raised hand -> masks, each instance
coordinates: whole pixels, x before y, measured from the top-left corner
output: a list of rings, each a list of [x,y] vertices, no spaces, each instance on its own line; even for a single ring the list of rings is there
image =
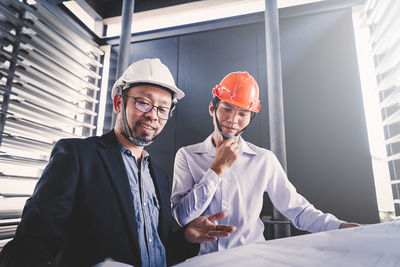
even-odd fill
[[[224,211],[212,215],[199,217],[190,222],[187,227],[184,234],[187,241],[193,243],[202,243],[208,241],[214,241],[221,237],[226,237],[236,230],[236,226],[224,225],[219,225],[213,224],[213,222],[221,219],[227,216],[229,214]]]
[[[240,155],[239,146],[239,137],[231,138],[224,140],[219,133],[219,140],[215,140],[216,150],[215,160],[210,167],[219,177],[230,167],[236,162]]]

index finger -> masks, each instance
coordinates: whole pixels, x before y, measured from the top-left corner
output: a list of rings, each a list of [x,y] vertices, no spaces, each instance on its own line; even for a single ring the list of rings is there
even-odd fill
[[[229,214],[225,211],[223,211],[207,216],[210,221],[213,222],[221,219],[226,217]]]
[[[230,225],[216,225],[216,230],[218,231],[231,233],[235,231],[237,228],[237,227]]]

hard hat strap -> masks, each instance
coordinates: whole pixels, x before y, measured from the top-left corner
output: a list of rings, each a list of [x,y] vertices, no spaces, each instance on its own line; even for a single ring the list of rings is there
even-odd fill
[[[126,111],[126,107],[125,102],[126,98],[123,93],[123,87],[121,86],[119,90],[120,90],[119,94],[120,93],[122,99],[121,103],[122,107],[121,113],[122,111],[122,117],[125,130],[125,137],[133,144],[138,146],[142,146],[142,147],[150,145],[153,141],[144,141],[134,137],[133,136],[127,120]]]
[[[255,115],[255,113],[253,112],[251,112],[251,118],[249,124],[241,130],[234,135],[229,135],[223,132],[219,122],[219,120],[217,116],[217,103],[221,100],[216,96],[214,96],[213,100],[212,100],[214,112],[215,117],[217,126],[218,129],[224,140],[225,139],[234,138],[238,136],[247,129]]]
[[[224,139],[234,138],[237,135],[227,135],[227,134],[223,132],[218,119],[216,110],[217,108],[217,104],[216,106],[217,102],[218,102],[216,97],[215,96],[212,102],[213,104],[214,113],[216,121],[217,127],[219,131],[223,138]]]
[[[173,97],[171,106],[170,111],[169,119],[174,115],[176,110],[176,106],[178,102],[178,101],[174,95]]]

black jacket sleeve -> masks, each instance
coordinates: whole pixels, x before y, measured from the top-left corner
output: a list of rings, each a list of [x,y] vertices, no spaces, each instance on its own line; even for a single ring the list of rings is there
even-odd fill
[[[174,265],[187,259],[196,256],[198,253],[200,248],[200,244],[196,244],[187,242],[184,236],[184,232],[187,227],[187,225],[180,228],[176,231],[171,233],[169,238],[167,242],[167,262],[168,266]]]

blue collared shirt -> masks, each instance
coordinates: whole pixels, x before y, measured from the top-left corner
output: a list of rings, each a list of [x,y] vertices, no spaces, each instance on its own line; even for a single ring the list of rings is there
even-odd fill
[[[143,154],[140,166],[140,171],[136,160],[131,151],[122,146],[121,153],[126,169],[133,198],[133,203],[137,226],[137,230],[142,264],[143,267],[149,266],[151,267],[166,266],[166,258],[165,249],[158,235],[159,209],[160,208],[153,181],[149,169],[148,160],[149,156],[147,152],[143,150]]]
[[[267,192],[274,206],[283,214],[292,221],[297,228],[314,232],[335,229],[343,222],[332,215],[318,210],[296,191],[295,187],[291,184],[279,162],[272,152],[245,141],[240,137],[239,145],[241,156],[220,178],[210,167],[215,158],[216,149],[212,142],[212,134],[204,142],[182,148],[176,153],[171,201],[173,215],[181,226],[200,216],[212,214],[221,211],[228,211],[228,216],[219,221],[219,223],[236,226],[237,230],[228,237],[201,244],[200,254],[206,253],[265,240],[263,235],[264,225],[259,217],[263,203],[263,193]]]

